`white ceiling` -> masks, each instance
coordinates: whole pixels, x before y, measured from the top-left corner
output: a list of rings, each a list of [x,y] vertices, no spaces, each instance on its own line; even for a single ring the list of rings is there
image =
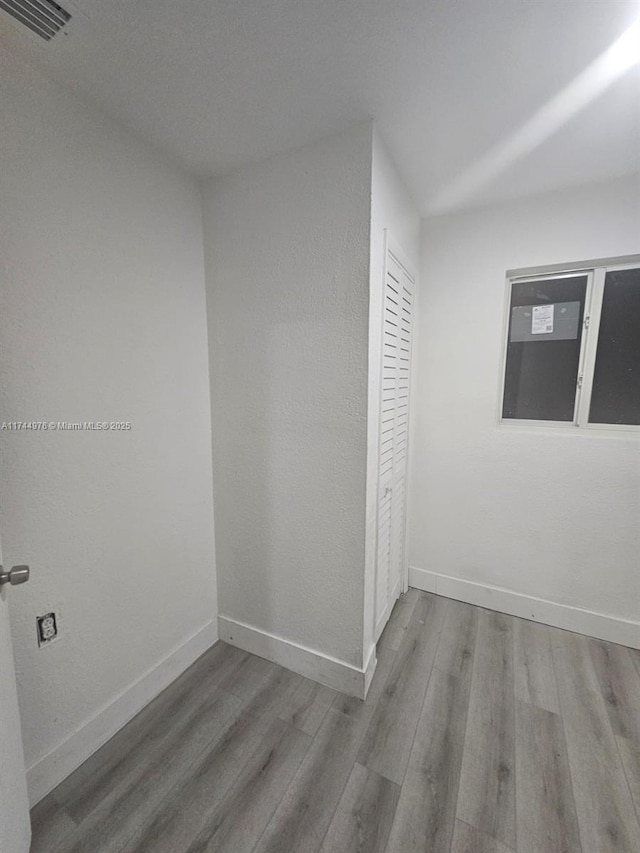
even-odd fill
[[[465,176],[492,150],[508,144],[513,134],[596,60],[640,15],[640,0],[172,0],[58,0],[75,14],[68,32],[45,44],[0,11],[0,39],[45,69],[55,79],[88,98],[199,177],[220,174],[341,129],[351,122],[374,118],[422,212],[473,205],[640,171],[640,72],[637,65],[530,151],[465,190]]]

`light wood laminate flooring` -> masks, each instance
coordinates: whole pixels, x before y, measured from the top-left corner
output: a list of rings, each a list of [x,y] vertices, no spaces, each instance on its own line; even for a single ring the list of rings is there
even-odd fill
[[[421,592],[411,590],[399,600],[378,646],[378,667],[366,702],[350,698],[238,649],[218,643],[32,811],[34,853],[375,853],[639,853],[640,841],[640,652]]]

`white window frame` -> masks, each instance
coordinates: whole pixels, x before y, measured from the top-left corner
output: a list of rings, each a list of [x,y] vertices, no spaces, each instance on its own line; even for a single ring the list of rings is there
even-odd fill
[[[593,385],[600,322],[606,273],[615,271],[640,267],[640,254],[622,257],[598,259],[575,263],[513,270],[507,270],[505,282],[505,304],[502,341],[502,351],[497,413],[498,424],[509,429],[541,428],[545,430],[571,430],[586,434],[605,434],[640,438],[640,425],[608,424],[590,423],[588,419]],[[569,278],[587,275],[582,336],[578,368],[574,416],[572,421],[560,421],[506,418],[502,417],[504,394],[512,286],[529,281]]]

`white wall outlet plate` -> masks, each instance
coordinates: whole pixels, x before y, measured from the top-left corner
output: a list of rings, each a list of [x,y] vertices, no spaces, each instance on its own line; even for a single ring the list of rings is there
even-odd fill
[[[36,618],[37,628],[37,632],[38,646],[48,645],[59,637],[58,617],[54,611],[52,611]]]

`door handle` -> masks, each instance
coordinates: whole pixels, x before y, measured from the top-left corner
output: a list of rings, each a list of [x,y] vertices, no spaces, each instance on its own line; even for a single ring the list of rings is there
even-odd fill
[[[20,566],[15,566],[8,572],[4,572],[1,565],[0,568],[0,586],[8,583],[12,585],[18,585],[24,583],[29,580],[30,572],[29,566],[25,565],[18,565]]]

